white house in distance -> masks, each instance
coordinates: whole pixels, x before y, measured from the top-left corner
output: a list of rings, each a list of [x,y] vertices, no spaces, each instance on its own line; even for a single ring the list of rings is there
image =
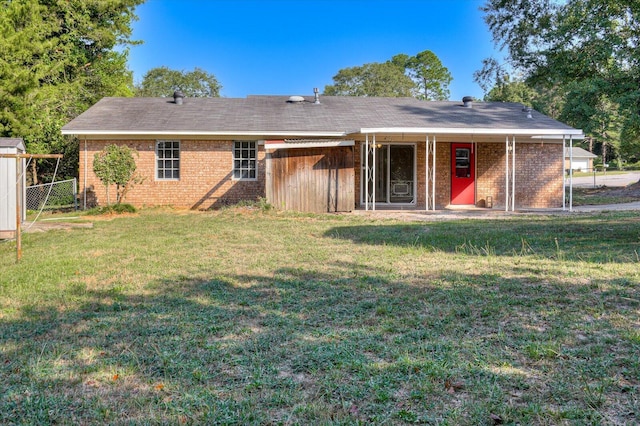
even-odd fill
[[[593,160],[598,156],[586,150],[579,147],[571,147],[573,148],[565,147],[565,170],[573,169],[575,171],[588,171],[593,170]],[[573,165],[571,167],[571,160]]]

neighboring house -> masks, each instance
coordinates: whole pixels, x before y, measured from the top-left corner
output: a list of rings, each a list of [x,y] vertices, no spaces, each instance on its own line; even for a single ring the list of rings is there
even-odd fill
[[[63,134],[77,136],[80,141],[80,188],[88,205],[106,203],[105,189],[93,172],[93,156],[109,144],[125,144],[138,151],[137,174],[144,180],[127,192],[126,201],[138,206],[167,205],[197,209],[207,209],[263,197],[277,208],[318,212],[384,208],[407,209],[439,209],[458,206],[490,206],[512,210],[516,208],[546,208],[563,206],[564,145],[582,137],[582,132],[516,103],[457,102],[419,101],[412,98],[342,97],[320,97],[252,96],[243,99],[223,98],[105,98],[62,128]]]
[[[18,215],[22,223],[26,215],[25,200],[26,181],[25,180],[25,159],[8,158],[0,158],[0,239],[15,238],[18,225],[17,223]],[[25,153],[25,146],[22,138],[0,138],[0,155],[16,155]]]
[[[593,170],[593,160],[598,156],[590,152],[579,147],[574,147],[570,148],[568,146],[565,150],[565,170],[589,171]]]

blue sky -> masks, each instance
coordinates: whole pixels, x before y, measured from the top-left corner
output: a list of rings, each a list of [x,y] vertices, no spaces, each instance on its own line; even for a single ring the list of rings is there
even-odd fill
[[[144,42],[130,48],[129,66],[137,83],[150,68],[164,66],[186,72],[198,67],[214,74],[222,85],[221,95],[227,97],[245,97],[250,94],[277,95],[312,95],[314,86],[322,91],[340,69],[372,62],[383,62],[400,53],[412,55],[425,50],[433,51],[454,76],[449,88],[451,100],[458,100],[467,95],[483,97],[482,89],[473,81],[473,73],[481,67],[481,60],[497,53],[479,9],[484,0],[148,0],[136,10],[139,20],[134,23],[133,38]]]

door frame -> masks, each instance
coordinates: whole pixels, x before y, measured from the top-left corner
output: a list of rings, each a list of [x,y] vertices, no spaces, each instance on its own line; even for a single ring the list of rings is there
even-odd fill
[[[456,142],[451,144],[450,154],[451,152],[450,162],[450,192],[449,201],[450,205],[476,205],[476,186],[477,182],[476,169],[476,154],[477,156],[476,144],[472,142]],[[456,178],[455,174],[456,166],[456,149],[460,148],[465,149],[469,149],[470,159],[469,157],[470,175],[472,188],[461,191],[466,193],[466,197],[470,198],[464,201],[472,201],[470,202],[454,202],[454,182]]]
[[[412,192],[411,196],[414,201],[408,202],[390,202],[390,169],[391,165],[388,161],[386,173],[387,177],[385,184],[387,185],[387,194],[386,201],[374,201],[374,205],[385,206],[415,206],[417,203],[417,189],[418,184],[417,171],[417,144],[409,142],[406,143],[389,141],[387,142],[377,142],[375,148],[376,149],[380,149],[385,146],[389,152],[391,146],[409,146],[413,148],[413,158],[412,173],[413,177],[412,186]],[[367,174],[365,157],[367,154],[364,148],[364,143],[361,143],[360,187],[360,204],[365,205],[365,187]],[[377,172],[376,174],[376,180],[380,176]]]

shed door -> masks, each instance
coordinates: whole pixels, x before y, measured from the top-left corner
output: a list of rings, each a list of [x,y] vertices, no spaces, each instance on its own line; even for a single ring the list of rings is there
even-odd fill
[[[469,143],[453,143],[451,150],[451,205],[475,205],[475,163],[474,158],[473,145]]]

